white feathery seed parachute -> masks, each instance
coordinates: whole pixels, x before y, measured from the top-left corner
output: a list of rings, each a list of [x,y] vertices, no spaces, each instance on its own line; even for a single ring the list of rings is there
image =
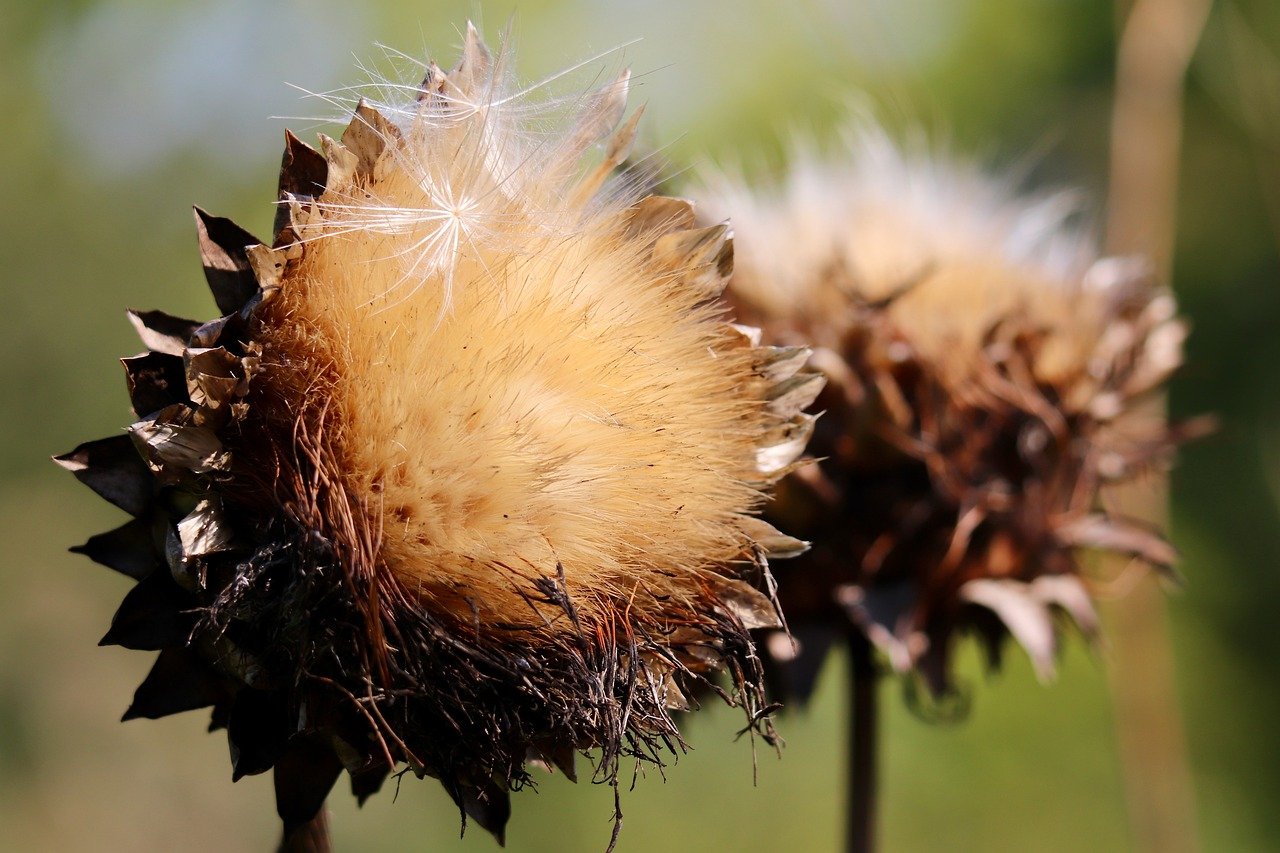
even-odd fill
[[[550,86],[593,61],[587,60],[529,86],[520,86],[511,67],[509,38],[494,56],[469,24],[459,69],[447,74],[433,62],[423,63],[389,49],[394,58],[410,63],[420,81],[402,83],[374,75],[370,83],[315,96],[364,120],[367,137],[394,133],[400,144],[384,148],[385,157],[374,180],[351,195],[335,188],[311,206],[326,222],[319,234],[299,234],[304,242],[319,236],[356,235],[363,239],[392,238],[393,253],[377,260],[387,262],[380,274],[393,277],[386,289],[369,297],[380,310],[390,310],[428,283],[443,288],[442,310],[448,310],[461,264],[482,264],[488,250],[515,253],[535,239],[570,234],[582,225],[583,208],[624,207],[636,200],[635,190],[613,173],[630,155],[643,106],[619,127],[628,99],[630,71],[625,70],[608,84],[565,95],[551,94]],[[583,174],[584,158],[607,136],[609,144],[588,174]]]

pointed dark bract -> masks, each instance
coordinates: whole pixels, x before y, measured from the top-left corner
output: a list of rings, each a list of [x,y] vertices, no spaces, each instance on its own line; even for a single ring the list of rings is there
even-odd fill
[[[167,354],[173,356],[181,356],[185,350],[192,332],[200,326],[199,322],[173,316],[159,310],[141,311],[130,309],[126,313],[144,345],[154,352]]]
[[[234,779],[261,773],[271,769],[277,759],[285,750],[285,744],[291,733],[289,713],[284,696],[279,692],[245,688],[238,692],[232,705],[227,725]]]
[[[367,766],[351,773],[351,787],[352,793],[357,799],[359,805],[363,805],[366,800],[380,790],[392,770],[384,761],[378,760],[369,761]]]
[[[285,144],[280,173],[277,198],[278,206],[273,226],[273,236],[277,238],[290,222],[291,216],[287,202],[289,197],[305,199],[317,197],[323,192],[327,180],[328,166],[324,156],[286,129],[285,134]]]
[[[511,814],[510,799],[508,791],[486,780],[456,789],[450,789],[450,793],[465,816],[493,835],[499,845],[505,845],[505,827]]]
[[[128,649],[153,651],[171,647],[182,647],[186,645],[196,623],[196,615],[189,610],[192,603],[167,572],[155,572],[141,580],[125,597],[113,618],[110,628],[100,641],[99,645],[118,645]]]
[[[125,371],[130,400],[136,416],[143,417],[186,399],[184,368],[181,357],[163,352],[151,351],[137,356],[121,359]]]
[[[298,138],[291,131],[285,130],[286,145],[282,160],[278,189],[281,195],[287,194],[297,197],[316,198],[324,191],[327,179],[328,167],[325,157],[312,147]]]
[[[210,721],[206,730],[211,733],[217,731],[224,730],[227,728],[234,700],[233,697],[215,702],[210,715]]]
[[[274,786],[278,813],[284,824],[284,831],[286,838],[301,826],[314,818],[323,806],[324,802],[344,768],[331,747],[321,736],[297,737],[284,754],[274,764]]]
[[[149,517],[135,519],[111,531],[93,536],[83,545],[74,547],[68,550],[87,556],[98,563],[109,567],[140,581],[158,568],[165,568],[161,555],[155,548],[154,523]]]
[[[207,281],[220,313],[230,314],[239,310],[256,292],[258,285],[250,267],[246,249],[262,242],[228,219],[212,216],[198,207],[194,208],[201,259]]]
[[[769,645],[768,654],[764,656],[767,678],[779,687],[778,693],[802,705],[807,704],[816,688],[818,678],[829,658],[829,654],[838,639],[826,626],[802,625],[792,627],[790,636],[783,632],[771,633],[766,641]]]
[[[162,650],[147,677],[137,689],[132,703],[121,719],[125,721],[140,718],[153,719],[210,706],[230,696],[227,679],[216,674],[200,656],[186,648],[167,648]]]
[[[392,123],[371,107],[362,99],[356,109],[353,119],[344,131],[341,138],[342,145],[356,157],[357,164],[356,175],[364,179],[370,177],[374,165],[384,150],[397,144],[401,137],[399,130]]]
[[[55,457],[55,461],[74,474],[80,481],[109,502],[135,516],[142,516],[151,504],[153,492],[153,481],[149,471],[138,454],[129,436],[120,435],[81,444],[69,453]]]

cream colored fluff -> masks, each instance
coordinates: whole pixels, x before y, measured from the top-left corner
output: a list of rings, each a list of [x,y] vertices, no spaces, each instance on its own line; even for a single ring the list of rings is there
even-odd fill
[[[993,324],[1011,316],[1054,331],[1054,339],[1036,366],[1043,380],[1056,381],[1083,369],[1115,306],[1105,271],[1088,274],[1097,252],[1088,237],[1068,221],[1078,208],[1074,197],[1065,193],[1018,197],[1010,186],[969,165],[898,145],[875,124],[865,119],[850,125],[826,153],[799,150],[784,181],[765,189],[722,174],[711,176],[697,196],[710,216],[733,218],[738,256],[731,292],[771,320],[799,323],[815,336],[811,343],[839,349],[839,337],[852,322],[851,305],[854,297],[875,301],[901,291],[888,313],[918,352],[961,379]]]
[[[404,144],[388,147],[369,176],[325,193],[311,211],[296,211],[307,252],[285,279],[262,332],[266,360],[290,360],[309,392],[301,404],[314,413],[328,406],[327,428],[336,431],[345,488],[381,532],[379,558],[412,589],[491,619],[529,620],[529,580],[563,571],[570,591],[589,614],[595,601],[633,599],[642,607],[662,596],[693,596],[702,571],[743,555],[749,545],[741,519],[761,501],[755,451],[764,422],[752,357],[691,277],[661,269],[649,258],[656,231],[630,228],[626,190],[594,190],[626,140],[607,145],[601,170],[581,167],[582,151],[620,120],[626,77],[580,99],[576,123],[554,134],[529,132],[539,114],[510,84],[500,65],[470,32],[462,69],[438,76],[435,95],[382,108]]]

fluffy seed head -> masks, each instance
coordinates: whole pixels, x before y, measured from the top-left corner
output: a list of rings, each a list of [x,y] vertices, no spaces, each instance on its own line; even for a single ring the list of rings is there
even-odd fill
[[[803,369],[807,349],[759,347],[758,332],[728,324],[716,300],[731,268],[733,247],[724,224],[697,229],[689,202],[641,195],[623,172],[639,113],[624,121],[628,75],[577,97],[540,105],[511,81],[504,53],[492,54],[469,26],[460,64],[447,74],[429,63],[420,85],[380,87],[396,96],[383,104],[360,99],[340,141],[322,137],[320,152],[287,135],[274,241],[264,245],[230,222],[196,211],[205,272],[224,317],[203,325],[150,311],[131,315],[149,351],[125,362],[138,421],[126,438],[87,443],[58,460],[136,520],[88,542],[85,553],[138,579],[105,641],[163,652],[129,714],[150,717],[210,705],[230,736],[236,776],[275,768],[279,810],[290,832],[311,818],[343,768],[363,799],[399,764],[440,778],[465,815],[501,836],[509,809],[506,792],[527,782],[527,759],[572,773],[575,750],[598,749],[597,776],[616,785],[620,756],[651,760],[682,745],[670,711],[684,707],[683,689],[725,667],[753,730],[771,738],[748,630],[779,625],[766,558],[800,552],[805,546],[752,516],[766,488],[792,468],[813,426],[802,410],[823,386],[821,377]]]
[[[754,390],[753,353],[720,318],[702,274],[686,269],[724,263],[724,228],[697,234],[706,243],[692,259],[665,236],[680,226],[669,214],[644,220],[624,191],[595,195],[601,172],[578,169],[584,150],[623,118],[627,75],[583,97],[577,121],[563,132],[528,138],[507,112],[515,107],[496,60],[477,45],[466,56],[483,70],[453,78],[430,71],[422,100],[382,115],[361,106],[348,149],[364,144],[379,149],[364,172],[357,166],[299,211],[294,229],[306,249],[260,317],[265,379],[257,385],[264,408],[280,403],[320,423],[349,495],[369,510],[380,536],[378,559],[415,594],[485,620],[527,622],[533,615],[525,599],[530,581],[562,571],[582,613],[600,617],[620,599],[646,609],[656,597],[691,595],[699,574],[741,556],[750,543],[739,522],[760,500],[755,451],[767,414]],[[609,170],[625,155],[635,125],[627,124],[604,158]]]
[[[744,317],[762,326],[770,343],[808,342],[829,385],[815,405],[825,411],[810,450],[823,461],[788,478],[769,514],[815,543],[782,577],[783,602],[798,636],[815,638],[807,659],[785,642],[772,642],[778,674],[796,692],[807,695],[826,647],[853,622],[886,652],[897,669],[921,673],[937,694],[950,690],[948,655],[957,630],[977,630],[994,660],[1009,633],[1028,649],[1041,676],[1051,674],[1057,642],[1052,612],[1063,609],[1088,633],[1097,623],[1075,556],[1079,547],[1109,548],[1165,568],[1175,555],[1159,534],[1104,511],[1105,487],[1165,462],[1184,430],[1172,429],[1137,402],[1179,366],[1184,329],[1171,298],[1135,259],[1098,259],[1088,234],[1075,224],[1078,205],[1069,193],[1023,196],[971,166],[898,146],[877,126],[851,126],[831,154],[802,153],[782,184],[759,192],[721,175],[701,196],[713,216],[732,215],[739,249],[729,295]]]

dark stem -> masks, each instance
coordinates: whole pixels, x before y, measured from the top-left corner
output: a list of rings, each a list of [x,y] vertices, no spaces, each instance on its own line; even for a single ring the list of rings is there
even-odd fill
[[[277,853],[333,853],[328,823],[327,810],[322,806],[312,819],[291,829],[287,829]]]
[[[871,643],[860,630],[850,632],[850,696],[847,768],[847,809],[846,850],[850,853],[871,853],[876,847],[877,768],[878,762],[877,682],[878,678]]]

